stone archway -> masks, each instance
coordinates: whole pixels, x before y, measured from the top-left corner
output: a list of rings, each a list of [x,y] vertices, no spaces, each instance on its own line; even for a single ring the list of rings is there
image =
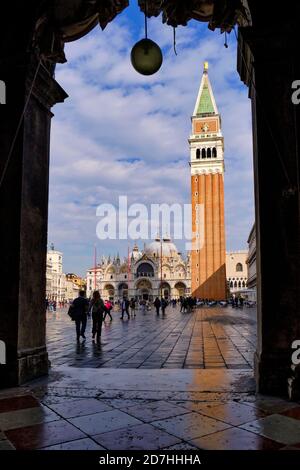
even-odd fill
[[[171,297],[171,287],[169,283],[164,281],[159,285],[160,293],[161,297],[167,299],[165,300],[169,300]]]
[[[136,295],[139,301],[140,300],[147,300],[152,301],[153,299],[153,294],[152,285],[149,279],[140,279],[136,284],[135,288],[136,290]]]
[[[5,247],[2,262],[2,288],[6,295],[0,299],[0,310],[3,316],[0,328],[0,340],[7,342],[7,366],[1,368],[1,386],[16,385],[48,372],[48,361],[45,343],[45,312],[44,306],[45,280],[41,274],[45,271],[45,250],[47,235],[47,211],[49,146],[51,107],[56,103],[64,101],[67,95],[53,78],[55,63],[65,61],[63,49],[64,42],[75,40],[85,35],[100,21],[102,28],[127,5],[127,1],[111,2],[108,10],[97,1],[85,2],[78,0],[72,2],[56,2],[57,9],[48,10],[48,2],[19,2],[17,16],[15,1],[6,5],[7,16],[0,33],[7,47],[1,49],[1,80],[5,80],[8,106],[1,106],[2,119],[0,133],[1,157],[8,155],[31,84],[33,92],[29,97],[27,112],[21,125],[22,129],[1,188],[0,220],[5,220],[5,230],[1,231],[1,246]],[[297,60],[298,44],[298,5],[292,16],[288,7],[281,9],[250,0],[241,2],[219,2],[216,11],[214,1],[203,0],[200,10],[178,9],[177,2],[168,2],[168,11],[162,11],[168,23],[173,26],[184,24],[192,18],[210,23],[210,27],[228,31],[239,21],[238,53],[238,70],[242,81],[249,87],[253,114],[255,191],[258,288],[258,345],[256,357],[257,382],[259,391],[274,394],[286,394],[288,381],[291,373],[291,346],[293,339],[300,337],[299,311],[300,307],[299,280],[300,275],[299,190],[299,156],[297,143],[299,139],[299,107],[295,108],[291,100],[291,83],[300,76],[300,66]],[[151,14],[159,15],[164,3],[149,0]],[[270,162],[272,160],[272,185],[270,185]],[[28,45],[33,45],[32,50],[28,54]],[[2,161],[1,168],[6,167],[6,162]],[[274,297],[274,285],[278,294]]]
[[[182,282],[177,282],[174,287],[175,292],[175,296],[176,298],[185,297],[186,293],[186,285]]]
[[[104,300],[108,299],[112,301],[116,300],[115,299],[115,289],[113,285],[111,284],[106,284],[103,289],[103,296]]]
[[[119,299],[122,299],[124,297],[128,298],[128,284],[124,282],[123,282],[118,285],[118,295]]]

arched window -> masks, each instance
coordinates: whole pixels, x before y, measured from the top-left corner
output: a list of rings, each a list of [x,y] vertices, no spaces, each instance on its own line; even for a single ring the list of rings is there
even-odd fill
[[[237,263],[236,266],[236,272],[242,272],[243,271],[243,267],[241,263]]]
[[[208,148],[207,151],[207,158],[211,158],[211,148]]]
[[[230,284],[230,288],[233,288],[233,282],[231,280]]]
[[[202,158],[206,158],[206,149],[204,148],[202,148],[201,155]]]
[[[242,281],[242,287],[245,288],[245,281]]]
[[[237,281],[235,281],[234,284],[234,288],[237,288]]]
[[[217,158],[217,152],[216,147],[213,147],[212,152],[212,154],[213,158]]]
[[[199,159],[200,159],[200,151],[199,147],[196,151],[196,158]]]
[[[241,281],[238,282],[238,287],[241,288]]]
[[[137,277],[154,277],[154,270],[151,264],[147,263],[142,263],[137,269]]]

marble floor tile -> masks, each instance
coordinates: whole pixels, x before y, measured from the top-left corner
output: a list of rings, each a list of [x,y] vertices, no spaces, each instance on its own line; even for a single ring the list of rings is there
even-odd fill
[[[256,408],[250,407],[246,405],[234,402],[229,402],[225,403],[212,405],[210,404],[199,404],[194,407],[194,411],[196,411],[207,416],[223,421],[231,425],[237,426],[241,424],[246,423],[265,416],[264,412]]]
[[[24,396],[12,397],[8,398],[4,398],[0,399],[0,413],[19,410],[29,408],[39,407],[39,403],[37,399],[31,395],[26,395]]]
[[[284,411],[285,412],[279,413],[285,416],[287,416],[295,419],[300,420],[300,406],[298,407],[294,407]]]
[[[206,435],[229,427],[228,425],[222,422],[199,414],[195,412],[191,412],[183,415],[168,419],[159,421],[154,421],[153,425],[170,433],[185,440],[190,440],[194,438]]]
[[[33,425],[52,421],[59,420],[60,418],[56,413],[44,406],[37,407],[17,410],[3,413],[0,413],[0,428],[4,431]]]
[[[281,443],[288,445],[292,445],[296,443],[300,442],[300,421],[296,419],[285,416],[278,414],[274,414],[254,421],[243,425],[240,427],[242,428]]]
[[[187,409],[165,401],[156,401],[158,402],[147,403],[143,404],[143,403],[133,406],[126,408],[121,408],[126,412],[131,415],[145,422],[151,422],[157,420],[168,418],[182,414],[188,413]]]
[[[15,450],[15,447],[7,440],[1,440],[0,443],[0,451],[5,450]]]
[[[126,428],[94,436],[93,437],[99,444],[110,450],[158,450],[180,442],[179,439],[167,433],[148,424],[144,424],[140,425],[126,427]]]
[[[85,434],[69,423],[63,420],[60,420],[27,427],[10,430],[5,433],[8,438],[17,449],[36,449],[61,443],[79,439],[86,437]]]
[[[235,427],[234,427],[192,440],[190,444],[196,445],[199,449],[206,450],[277,450],[283,445],[269,439]]]
[[[89,438],[85,438],[83,439],[82,439],[66,442],[59,444],[42,448],[41,450],[106,450],[91,439]]]
[[[74,418],[69,419],[70,424],[71,423],[90,436],[115,430],[128,427],[128,426],[141,424],[141,421],[127,414],[122,411],[116,410],[112,410],[94,414],[94,415],[85,416]]]
[[[92,398],[86,398],[88,399],[72,400],[73,401],[58,404],[54,404],[48,405],[50,408],[64,418],[70,418],[88,415],[98,413],[104,411],[109,411],[113,409],[106,404],[99,401],[99,400]]]

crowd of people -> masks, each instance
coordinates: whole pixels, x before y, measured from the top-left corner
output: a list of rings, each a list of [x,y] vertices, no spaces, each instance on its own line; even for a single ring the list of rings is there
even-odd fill
[[[76,327],[76,333],[77,341],[79,342],[81,336],[85,341],[86,337],[85,334],[88,316],[92,317],[92,340],[95,341],[100,342],[103,322],[105,321],[107,316],[113,321],[112,311],[116,306],[121,312],[120,320],[123,320],[126,316],[128,320],[136,316],[137,308],[144,314],[152,308],[152,303],[144,299],[138,302],[135,298],[128,299],[125,297],[115,305],[109,300],[103,300],[100,295],[99,291],[95,291],[91,299],[86,299],[84,291],[80,291],[79,295],[71,304],[69,308],[68,313],[71,318],[75,323]],[[160,299],[157,296],[153,303],[157,316],[161,312],[164,316],[168,305],[168,301],[164,298]]]
[[[92,322],[92,340],[99,343],[101,339],[102,327],[107,317],[112,321],[113,319],[112,310],[121,312],[120,320],[134,318],[138,309],[143,315],[154,307],[157,316],[166,314],[166,310],[169,304],[174,308],[180,304],[180,313],[191,313],[195,307],[210,305],[214,302],[209,299],[198,299],[194,297],[181,297],[178,299],[172,299],[169,301],[163,297],[159,298],[158,295],[153,302],[143,299],[138,301],[134,298],[129,299],[125,296],[120,300],[115,303],[109,300],[103,300],[100,295],[99,291],[94,291],[91,299],[86,299],[84,291],[80,291],[79,295],[71,304],[69,308],[68,313],[71,318],[75,323],[76,327],[76,335],[78,343],[81,337],[85,340],[85,334],[87,322],[87,318],[91,316]],[[243,307],[244,302],[242,297],[231,297],[229,301],[232,307]]]
[[[60,301],[53,300],[46,298],[45,302],[46,304],[46,310],[52,312],[50,311],[54,312],[59,308],[63,308],[67,306],[68,302],[66,300]]]

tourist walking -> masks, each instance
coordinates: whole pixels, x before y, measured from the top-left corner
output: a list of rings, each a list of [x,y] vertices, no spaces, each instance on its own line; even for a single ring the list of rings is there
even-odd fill
[[[113,307],[112,302],[111,304],[110,300],[106,300],[104,304],[104,316],[103,320],[105,320],[107,315],[109,316],[111,321],[112,321],[113,317],[112,319],[111,311]]]
[[[134,298],[131,298],[130,303],[130,312],[132,317],[134,316],[135,318],[136,314],[135,310],[136,308],[136,302]]]
[[[86,325],[87,321],[88,301],[85,297],[85,291],[80,291],[78,296],[72,303],[69,310],[69,314],[74,322],[75,320],[76,329],[77,343],[80,339],[80,335],[84,339],[86,339],[85,334]]]
[[[165,300],[167,299],[162,298],[161,303],[162,315],[165,315],[165,310],[168,304],[169,303]]]
[[[142,313],[145,314],[146,312],[146,301],[144,298],[142,301],[141,299],[140,306],[141,304]]]
[[[123,297],[123,299],[121,303],[121,317],[120,317],[123,321],[124,315],[124,313],[126,313],[129,320],[130,317],[129,312],[129,300],[125,297]]]
[[[159,311],[161,306],[161,302],[157,296],[154,302],[154,305],[156,309],[156,314],[159,315]]]
[[[97,342],[101,342],[100,341],[102,330],[102,326],[104,315],[105,308],[104,307],[104,303],[100,295],[99,291],[94,291],[93,296],[91,302],[91,309],[93,325],[92,328],[92,336],[93,342],[95,339],[95,335],[96,337]]]

